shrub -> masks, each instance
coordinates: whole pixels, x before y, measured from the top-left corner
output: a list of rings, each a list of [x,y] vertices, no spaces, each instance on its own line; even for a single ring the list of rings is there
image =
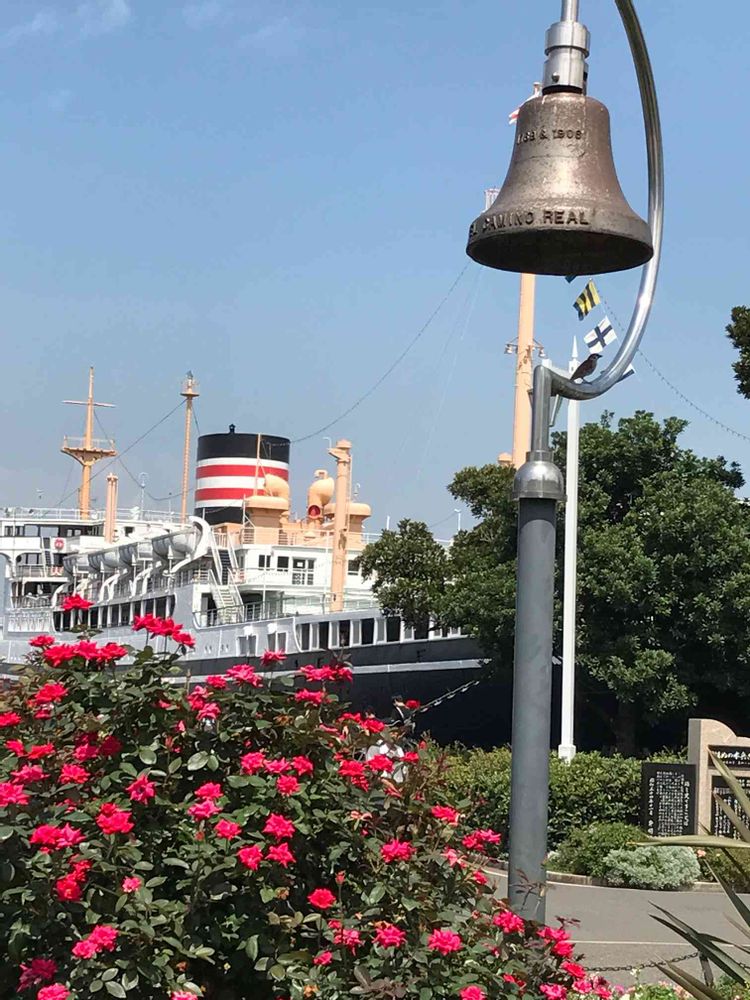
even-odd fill
[[[741,984],[726,975],[722,975],[715,984],[716,991],[726,1000],[750,1000],[750,983]]]
[[[715,875],[719,875],[724,880],[737,892],[744,893],[750,893],[750,866],[746,851],[729,849],[709,850],[702,852],[699,860],[702,877],[710,881],[716,881]]]
[[[609,852],[618,849],[624,849],[630,844],[643,840],[643,832],[637,827],[623,823],[597,823],[584,828],[572,831],[555,852],[554,860],[550,860],[549,867],[552,869],[600,878],[604,876],[603,863]]]
[[[407,748],[394,771],[399,735],[373,718],[345,712],[335,693],[352,674],[345,664],[301,668],[294,692],[291,680],[263,678],[244,663],[191,688],[168,680],[181,671],[176,653],[138,652],[131,667],[116,668],[127,649],[84,640],[62,646],[43,638],[0,715],[5,742],[0,752],[0,933],[5,961],[0,967],[0,995],[62,1000],[100,996],[147,1000],[272,998],[338,1000],[355,995],[474,1000],[529,993],[593,990],[582,969],[568,961],[574,948],[565,930],[526,924],[497,900],[480,867],[500,839],[491,829],[470,827],[446,799],[434,759]],[[135,626],[188,645],[192,639],[171,622],[147,616]]]
[[[674,986],[668,983],[663,982],[661,983],[639,983],[624,993],[623,997],[629,1000],[682,1000],[686,996],[685,992]]]
[[[617,823],[638,824],[640,808],[640,760],[617,756],[606,757],[597,752],[577,754],[569,765],[552,753],[550,761],[550,806],[548,832],[548,847],[554,850],[573,830],[596,823]],[[493,751],[473,750],[450,754],[447,779],[454,794],[469,797],[473,804],[473,815],[478,824],[489,824],[500,830],[507,830],[510,793],[510,750],[504,747]]]
[[[698,861],[693,850],[687,847],[657,847],[648,846],[631,849],[619,849],[611,851],[604,859],[602,866],[603,876],[611,885],[650,889],[677,889],[690,885],[700,877],[700,870]]]

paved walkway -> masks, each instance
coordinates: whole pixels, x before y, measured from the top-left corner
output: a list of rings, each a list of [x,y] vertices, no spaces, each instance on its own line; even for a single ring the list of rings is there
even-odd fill
[[[669,961],[693,951],[688,943],[652,918],[659,905],[699,931],[709,932],[736,945],[748,946],[747,938],[729,922],[728,917],[737,914],[722,892],[672,892],[594,887],[549,883],[547,902],[547,923],[553,923],[557,915],[577,922],[569,929],[576,944],[576,953],[582,953],[587,969],[623,970],[602,972],[613,984],[627,986],[633,983],[632,968],[649,966],[656,961]],[[665,979],[653,966],[643,969],[640,979],[644,982],[655,982]],[[694,975],[701,977],[701,969],[697,958],[680,964]],[[750,964],[750,957],[731,949],[732,956]],[[500,891],[505,892],[507,882],[502,876]]]

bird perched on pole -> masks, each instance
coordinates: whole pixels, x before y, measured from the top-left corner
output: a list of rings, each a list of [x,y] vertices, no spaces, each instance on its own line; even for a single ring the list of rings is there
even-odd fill
[[[595,353],[591,353],[577,368],[569,378],[573,381],[579,379],[583,379],[592,374],[595,370],[599,359],[599,355]]]

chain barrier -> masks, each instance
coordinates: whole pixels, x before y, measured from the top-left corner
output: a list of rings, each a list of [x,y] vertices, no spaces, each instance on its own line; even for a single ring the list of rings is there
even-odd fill
[[[617,967],[597,967],[589,968],[589,972],[597,973],[628,972],[632,972],[636,969],[644,969],[657,967],[658,965],[667,960],[663,959],[658,959],[650,963],[631,963]],[[700,953],[695,950],[677,957],[668,959],[669,963],[677,963],[699,957]],[[649,944],[645,942],[642,944]]]

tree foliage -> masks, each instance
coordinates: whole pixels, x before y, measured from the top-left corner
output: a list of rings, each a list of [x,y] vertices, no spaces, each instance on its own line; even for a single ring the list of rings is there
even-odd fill
[[[736,306],[731,313],[731,321],[726,330],[730,340],[739,353],[739,358],[733,365],[738,393],[750,399],[750,309],[745,306]]]
[[[686,711],[708,690],[750,694],[750,511],[733,493],[744,483],[739,467],[721,457],[701,458],[678,443],[687,423],[674,417],[661,422],[641,410],[614,426],[611,413],[581,428],[578,561],[578,662],[583,668],[582,693],[612,726],[614,740],[623,752],[632,752],[639,721],[650,724],[669,714]],[[512,472],[494,465],[459,471],[449,488],[453,498],[465,502],[478,523],[457,536],[447,555],[443,587],[432,581],[440,600],[432,601],[423,591],[418,612],[448,626],[461,627],[477,638],[494,670],[508,670],[512,659],[515,594],[516,507],[510,496]],[[379,541],[366,549],[362,564],[374,573],[376,553],[380,553],[378,587],[387,587],[393,564]],[[553,436],[557,462],[564,466],[565,434]],[[559,506],[559,552],[562,557],[564,505]],[[414,609],[393,601],[389,610],[410,616]],[[420,545],[427,557],[431,536],[422,532]],[[408,573],[398,580],[401,593],[409,593]],[[410,561],[419,562],[419,551],[411,550]]]

